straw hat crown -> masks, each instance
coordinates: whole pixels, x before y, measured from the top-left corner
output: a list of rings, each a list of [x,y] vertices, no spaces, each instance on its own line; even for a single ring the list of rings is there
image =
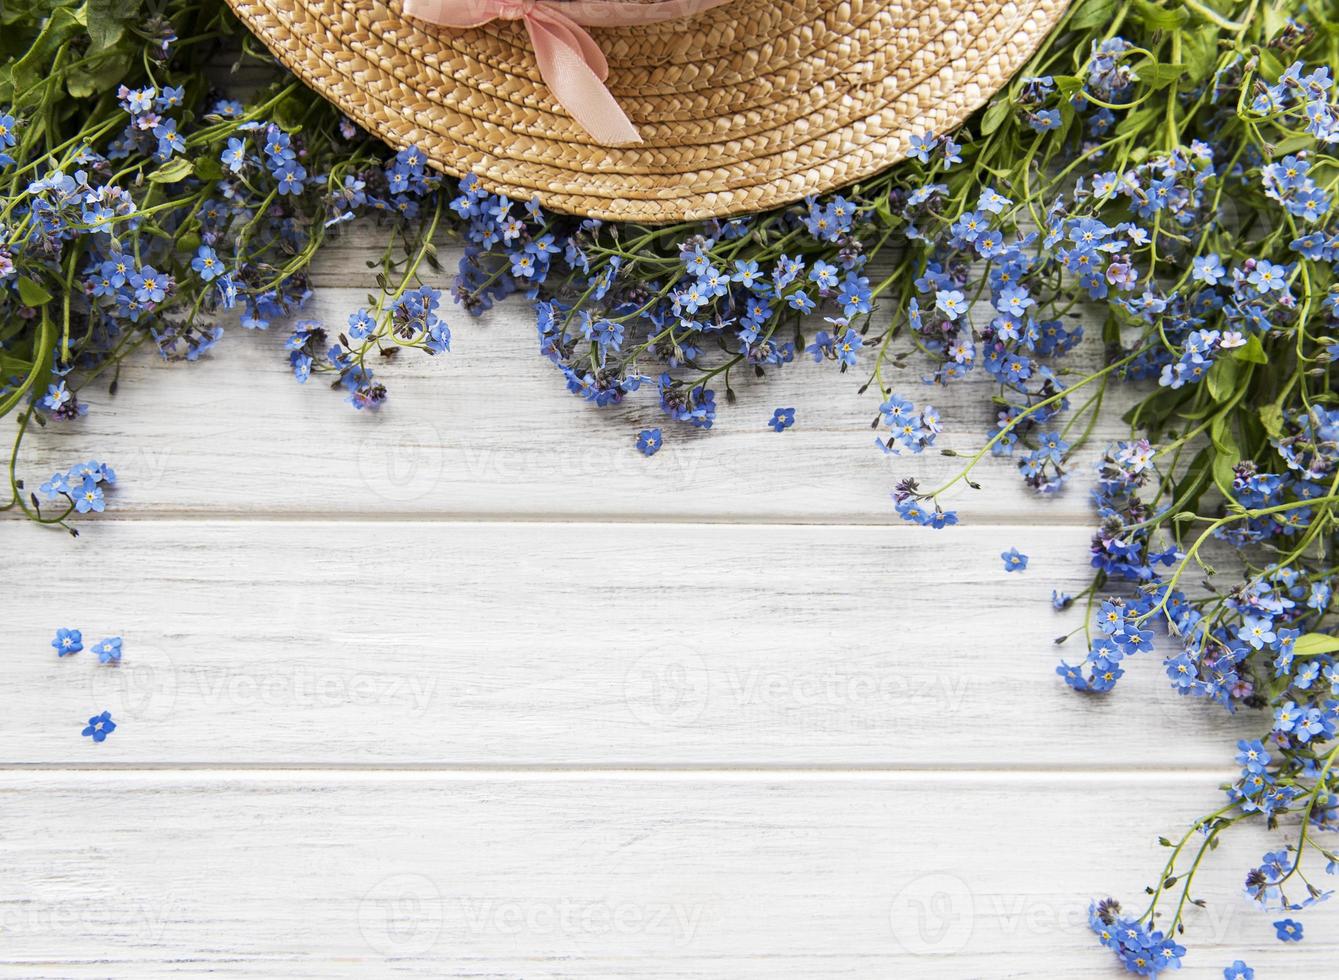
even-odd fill
[[[536,195],[548,207],[602,218],[662,222],[757,211],[858,181],[906,157],[911,135],[947,131],[959,124],[1019,70],[1063,12],[1066,0],[675,0],[668,18],[642,17],[663,0],[228,0],[236,12],[285,65],[363,126],[398,147],[419,145],[437,167],[451,174],[475,173],[491,190],[526,199]]]

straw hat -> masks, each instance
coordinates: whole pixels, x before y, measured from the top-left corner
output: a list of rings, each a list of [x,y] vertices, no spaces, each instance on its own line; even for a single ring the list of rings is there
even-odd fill
[[[611,219],[661,222],[758,211],[858,181],[906,157],[912,134],[949,131],[979,107],[1022,66],[1063,12],[1067,0],[667,0],[551,0],[227,0],[238,15],[286,66],[364,127],[396,146],[419,145],[438,168],[458,176],[473,171],[490,190],[570,212]]]

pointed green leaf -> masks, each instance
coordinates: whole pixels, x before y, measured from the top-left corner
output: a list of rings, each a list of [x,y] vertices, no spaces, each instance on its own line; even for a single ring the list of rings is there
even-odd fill
[[[31,278],[21,277],[18,281],[17,285],[20,298],[25,305],[32,307],[39,307],[52,300],[52,294]]]

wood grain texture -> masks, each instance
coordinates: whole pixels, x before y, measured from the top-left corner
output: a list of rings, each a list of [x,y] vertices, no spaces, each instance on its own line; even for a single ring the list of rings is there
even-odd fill
[[[530,310],[508,302],[480,322],[454,316],[455,352],[434,360],[414,353],[385,369],[392,400],[378,416],[356,414],[319,383],[294,384],[281,349],[285,333],[231,330],[217,356],[195,366],[132,360],[114,399],[92,391],[87,419],[33,434],[22,463],[31,480],[95,455],[120,471],[108,516],[85,522],[81,539],[0,521],[0,977],[320,976],[708,980],[1124,976],[1083,924],[1089,898],[1111,891],[1133,906],[1163,855],[1153,842],[1217,804],[1237,736],[1260,734],[1266,720],[1190,702],[1167,689],[1158,656],[1137,657],[1112,697],[1077,697],[1054,676],[1055,636],[1080,625],[1080,612],[1053,613],[1050,590],[1076,592],[1087,583],[1088,467],[1100,446],[1123,435],[1116,389],[1065,494],[1042,500],[1025,491],[1008,461],[987,461],[978,473],[986,489],[957,495],[967,526],[938,533],[895,524],[887,494],[900,475],[944,480],[961,461],[933,454],[890,460],[873,448],[874,399],[855,394],[861,380],[806,362],[763,380],[742,379],[711,434],[665,424],[666,448],[647,461],[632,448],[637,429],[664,424],[651,396],[600,412],[571,397],[535,350]],[[1306,941],[1286,948],[1240,896],[1243,870],[1283,839],[1250,829],[1216,853],[1199,892],[1211,905],[1192,920],[1188,980],[1216,980],[1240,956],[1266,977],[1329,978],[1338,952],[1336,907],[1305,912]],[[944,413],[944,448],[974,449],[991,416],[984,374],[947,391],[924,386],[914,363],[897,373],[897,390]],[[338,327],[371,285],[364,228],[323,251],[314,316]],[[124,665],[100,668],[88,652],[59,661],[48,644],[57,625],[125,638]],[[122,726],[101,746],[77,736],[84,719],[108,707]],[[1027,573],[1005,576],[998,555],[1015,544],[1033,558]],[[798,426],[779,436],[765,426],[774,406],[795,406]]]
[[[1191,820],[1205,804],[1201,792],[1177,778],[1007,778],[988,774],[828,776],[610,774],[600,777],[383,773],[0,773],[0,920],[8,923],[0,964],[25,977],[148,975],[383,976],[597,978],[636,977],[1111,977],[1119,975],[1085,927],[1088,898],[1112,890],[1133,905],[1161,850],[1152,840],[1161,822]],[[1241,897],[1239,867],[1267,844],[1263,835],[1248,831],[1213,855],[1198,893],[1210,906],[1192,918],[1196,942],[1185,977],[1210,978],[1241,956],[1263,976],[1332,976],[1339,907],[1305,913],[1307,937],[1299,946],[1281,947],[1268,920]]]
[[[1063,652],[1052,640],[1082,623],[1080,612],[1054,613],[1051,589],[1076,592],[1085,585],[1087,532],[1080,528],[963,528],[454,523],[159,521],[96,523],[76,542],[41,542],[38,528],[10,528],[22,542],[10,571],[24,598],[9,616],[7,670],[15,691],[0,719],[0,759],[8,763],[121,762],[508,765],[720,765],[1124,767],[1229,765],[1235,738],[1264,732],[1268,720],[1248,711],[1235,716],[1176,695],[1166,684],[1159,655],[1133,659],[1120,688],[1108,698],[1069,693],[1052,669]],[[111,632],[126,637],[122,667],[99,667],[88,652],[59,660],[48,644],[55,626],[82,624],[88,644]],[[106,707],[132,722],[102,746],[65,737],[75,723]],[[1005,574],[998,555],[1015,543],[1032,556],[1026,573]]]
[[[395,515],[415,518],[751,521],[864,524],[897,522],[888,496],[898,479],[912,475],[931,488],[958,472],[964,460],[929,451],[917,456],[884,456],[874,444],[878,398],[856,393],[864,379],[806,359],[761,379],[737,375],[738,403],[722,406],[710,433],[670,421],[659,409],[653,387],[637,393],[622,406],[597,410],[568,393],[557,370],[537,354],[532,312],[518,300],[475,320],[455,312],[453,352],[433,358],[411,350],[377,371],[390,386],[390,400],[378,414],[355,412],[319,377],[299,386],[290,373],[280,325],[263,334],[232,327],[215,353],[199,363],[166,365],[147,352],[122,368],[116,397],[95,389],[82,395],[92,411],[77,423],[51,425],[27,439],[21,469],[32,485],[93,455],[112,464],[122,480],[110,507],[124,515],[257,514]],[[1011,460],[987,459],[974,475],[987,489],[976,493],[960,485],[950,499],[975,521],[1094,523],[1087,495],[1095,455],[1126,431],[1118,415],[1131,393],[1113,390],[1108,411],[1072,467],[1073,485],[1051,499],[1026,489]],[[993,420],[991,379],[981,370],[948,389],[924,384],[925,364],[914,360],[894,374],[895,390],[921,404],[934,404],[948,422],[936,448],[975,452]],[[309,314],[338,330],[366,299],[364,288],[320,289]],[[666,433],[663,450],[648,460],[634,449],[637,431],[654,425]],[[766,426],[774,407],[796,407],[797,425],[780,435]],[[1072,358],[1075,367],[1092,366],[1094,350]]]

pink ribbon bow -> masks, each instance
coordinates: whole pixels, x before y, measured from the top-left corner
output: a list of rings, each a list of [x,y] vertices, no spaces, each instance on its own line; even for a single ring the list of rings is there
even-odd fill
[[[609,72],[606,57],[583,26],[629,26],[655,23],[686,16],[720,5],[729,0],[661,0],[651,3],[631,3],[618,0],[404,0],[403,8],[405,15],[451,28],[475,28],[496,19],[525,21],[541,74],[556,100],[596,141],[607,145],[640,144],[642,138],[604,83]]]

